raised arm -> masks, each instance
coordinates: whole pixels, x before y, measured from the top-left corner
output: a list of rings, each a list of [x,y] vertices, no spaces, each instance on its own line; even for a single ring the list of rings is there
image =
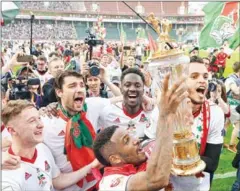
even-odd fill
[[[176,84],[168,91],[169,74],[164,81],[164,87],[161,96],[160,102],[158,105],[160,111],[159,113],[156,139],[155,146],[151,155],[148,161],[147,168],[145,172],[138,173],[132,176],[129,180],[127,186],[127,190],[158,190],[168,185],[169,181],[172,164],[173,135],[173,124],[175,113],[179,105],[188,95],[187,91],[185,87],[179,87],[183,82],[183,80]]]

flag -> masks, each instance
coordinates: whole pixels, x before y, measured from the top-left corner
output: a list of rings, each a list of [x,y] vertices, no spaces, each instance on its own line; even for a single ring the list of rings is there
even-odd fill
[[[204,27],[201,32],[200,36],[199,43],[201,49],[214,48],[221,47],[226,39],[229,43],[229,45],[232,49],[236,49],[239,45],[239,2],[211,2],[204,6],[203,10],[205,14],[204,23]]]
[[[18,16],[19,10],[20,2],[2,2],[2,8],[1,12],[2,16],[1,25],[4,25],[10,23],[16,16],[17,14]]]
[[[122,44],[125,44],[127,36],[126,37],[126,32],[124,31],[122,23],[121,22],[120,36],[120,42],[121,40]]]
[[[146,39],[146,35],[145,30],[144,28],[137,28],[136,30],[137,36],[136,41],[140,41],[140,42],[145,40]]]
[[[238,26],[238,29],[236,33],[234,35],[229,42],[229,47],[234,50],[238,47],[240,46],[240,29]]]
[[[150,33],[148,33],[148,37],[150,49],[151,52],[153,52],[157,50],[157,45],[153,39],[153,38]]]

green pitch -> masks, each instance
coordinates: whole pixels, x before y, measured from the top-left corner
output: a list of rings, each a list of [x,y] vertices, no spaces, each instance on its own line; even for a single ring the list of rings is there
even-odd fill
[[[240,61],[240,56],[238,51],[237,50],[233,52],[230,58],[231,59],[227,59],[226,64],[225,72],[224,73],[224,77],[226,77],[233,72],[232,69],[232,64],[238,61]],[[208,52],[204,50],[200,50],[199,55],[201,58],[206,57],[207,57],[209,53]]]
[[[220,162],[219,163],[218,168],[215,173],[215,179],[214,179],[212,184],[211,191],[231,191],[231,187],[233,183],[236,179],[236,176],[235,171],[236,173],[237,169],[233,168],[231,163],[235,155],[235,154],[231,152],[224,148],[222,151],[220,158]],[[232,130],[232,126],[230,126],[227,131],[227,134],[225,138],[225,143],[229,144],[229,142],[231,135]],[[226,175],[231,174],[230,177]],[[230,172],[234,172],[235,173],[233,174]],[[225,178],[224,176],[225,174]]]

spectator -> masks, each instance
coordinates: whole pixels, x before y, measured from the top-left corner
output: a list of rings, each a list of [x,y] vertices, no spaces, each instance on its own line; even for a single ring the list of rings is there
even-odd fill
[[[32,53],[32,55],[35,55],[37,57],[44,54],[44,51],[43,53],[42,48],[40,44],[38,44],[37,43],[36,48]]]
[[[228,57],[228,56],[224,51],[224,47],[222,47],[221,46],[220,51],[217,55],[218,64],[217,62],[219,69],[219,74],[220,76],[218,77],[222,78],[223,76],[224,71],[226,66],[226,60]]]
[[[240,62],[235,62],[232,67],[234,72],[233,74],[229,75],[225,82],[226,90],[228,98],[228,101],[230,105],[231,115],[230,120],[233,125],[233,130],[230,141],[228,149],[233,152],[236,153],[236,146],[235,142],[239,133],[240,127],[240,119],[239,114],[236,110],[236,108],[240,103]]]

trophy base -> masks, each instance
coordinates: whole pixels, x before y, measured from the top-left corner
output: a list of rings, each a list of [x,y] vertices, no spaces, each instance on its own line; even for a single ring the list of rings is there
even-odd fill
[[[205,162],[201,160],[198,161],[192,165],[188,166],[181,165],[177,165],[173,164],[171,171],[172,174],[178,176],[191,176],[196,174],[204,170],[206,166]]]

